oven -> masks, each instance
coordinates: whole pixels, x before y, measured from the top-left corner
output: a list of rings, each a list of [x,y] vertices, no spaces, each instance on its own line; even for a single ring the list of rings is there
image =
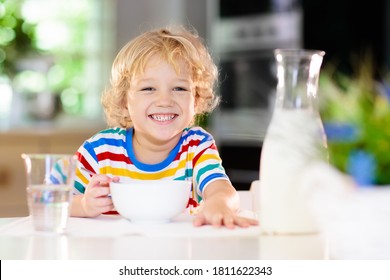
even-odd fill
[[[227,173],[237,189],[249,189],[251,181],[259,179],[259,166],[262,143],[272,114],[275,95],[276,79],[275,59],[272,51],[276,48],[296,48],[302,46],[302,14],[299,1],[293,0],[266,0],[262,1],[242,0],[209,0],[208,5],[208,40],[213,54],[219,66],[219,81],[218,92],[221,97],[221,104],[211,115],[209,122],[209,127],[215,138]]]

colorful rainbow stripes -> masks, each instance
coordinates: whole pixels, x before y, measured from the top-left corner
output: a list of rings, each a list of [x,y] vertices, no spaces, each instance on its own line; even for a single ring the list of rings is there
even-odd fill
[[[191,127],[184,130],[178,143],[165,160],[157,164],[145,164],[137,160],[133,151],[132,139],[133,129],[131,128],[127,130],[119,128],[108,129],[101,131],[89,139],[78,149],[77,153],[79,161],[76,176],[75,193],[84,193],[85,188],[88,184],[92,174],[105,174],[111,176],[119,176],[122,181],[131,179],[152,180],[170,179],[177,180],[192,180],[193,184],[192,198],[199,201],[207,184],[218,179],[229,180],[222,165],[222,162],[213,138],[210,134],[200,127]]]

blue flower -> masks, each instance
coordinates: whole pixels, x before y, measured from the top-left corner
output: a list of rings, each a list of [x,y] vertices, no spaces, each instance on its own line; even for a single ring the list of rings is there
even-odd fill
[[[383,80],[380,83],[380,92],[386,97],[389,102],[390,102],[390,85],[387,81]]]
[[[329,122],[325,122],[324,124],[324,128],[326,136],[328,141],[341,142],[351,142],[357,139],[358,135],[358,129],[354,126],[350,124],[344,123]]]
[[[347,171],[354,179],[356,183],[360,186],[371,186],[375,184],[376,168],[376,161],[373,155],[362,150],[354,150],[349,156],[347,167]]]

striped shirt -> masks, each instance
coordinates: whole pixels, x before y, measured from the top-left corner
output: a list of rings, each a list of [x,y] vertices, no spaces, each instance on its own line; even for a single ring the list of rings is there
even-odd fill
[[[123,182],[127,179],[156,180],[164,179],[183,180],[191,180],[193,184],[192,197],[195,201],[199,201],[203,196],[203,192],[208,184],[215,180],[229,180],[222,165],[222,162],[213,138],[210,134],[200,127],[193,127],[184,129],[179,141],[169,154],[166,159],[159,163],[155,164],[146,164],[137,160],[134,153],[132,141],[133,129],[114,128],[101,131],[83,143],[83,145],[78,149],[77,154],[79,160],[76,175],[76,180],[74,193],[83,193],[93,174],[105,174],[109,176],[118,176]]]

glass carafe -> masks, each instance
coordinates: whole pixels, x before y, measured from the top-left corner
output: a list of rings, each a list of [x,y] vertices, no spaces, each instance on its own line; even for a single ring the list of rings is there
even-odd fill
[[[277,49],[274,51],[277,68],[277,80],[276,97],[274,111],[264,140],[260,162],[260,206],[258,215],[263,233],[290,234],[299,234],[317,232],[317,226],[310,213],[305,194],[300,180],[307,167],[317,160],[326,160],[326,139],[319,112],[317,94],[320,69],[325,52],[317,50],[291,49]]]

